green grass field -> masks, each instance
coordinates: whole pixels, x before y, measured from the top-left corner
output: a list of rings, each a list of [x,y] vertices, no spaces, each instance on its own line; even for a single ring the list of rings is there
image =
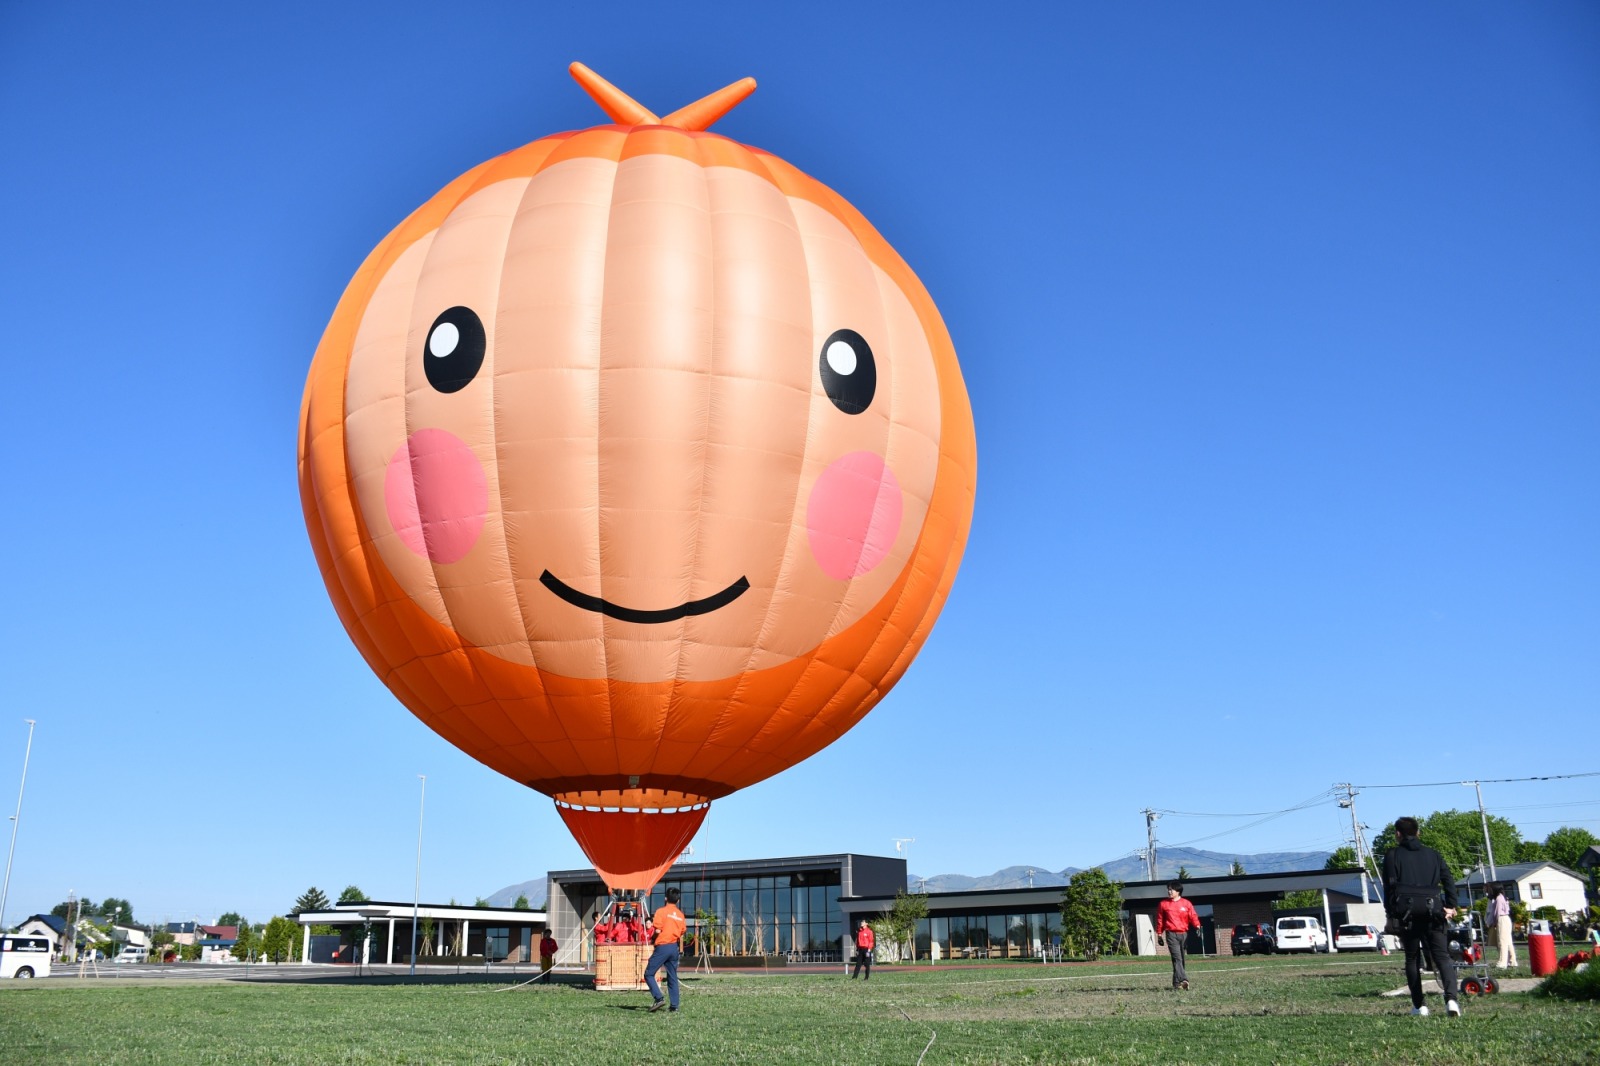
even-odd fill
[[[917,1063],[990,1063],[1346,1063],[1577,1064],[1600,1060],[1600,1007],[1515,993],[1468,1001],[1464,1019],[1447,1020],[1435,996],[1433,1018],[1411,1018],[1407,999],[1379,995],[1403,983],[1399,958],[1343,957],[1191,960],[1192,991],[1171,992],[1165,958],[1100,965],[881,968],[868,985],[831,974],[718,975],[684,979],[683,1012],[648,1014],[646,993],[602,993],[566,986],[361,982],[347,978],[291,982],[63,981],[8,982],[0,991],[0,1062],[126,1064],[435,1064]]]

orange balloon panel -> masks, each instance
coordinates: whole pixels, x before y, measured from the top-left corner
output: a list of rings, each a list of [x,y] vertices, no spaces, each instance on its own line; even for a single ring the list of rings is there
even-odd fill
[[[300,484],[307,525],[331,598],[362,655],[402,702],[439,734],[486,765],[576,808],[688,809],[783,770],[839,737],[887,693],[920,647],[950,587],[969,526],[976,478],[971,411],[949,338],[931,300],[904,262],[860,215],[832,191],[770,154],[601,99],[630,122],[543,138],[467,172],[418,209],[370,254],[340,301],[312,364],[301,413]]]

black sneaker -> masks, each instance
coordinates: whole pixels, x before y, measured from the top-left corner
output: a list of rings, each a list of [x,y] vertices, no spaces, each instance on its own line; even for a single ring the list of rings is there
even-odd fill
[[[659,999],[654,1001],[648,1012],[653,1013],[660,1011],[665,1006],[667,1001],[664,999]]]

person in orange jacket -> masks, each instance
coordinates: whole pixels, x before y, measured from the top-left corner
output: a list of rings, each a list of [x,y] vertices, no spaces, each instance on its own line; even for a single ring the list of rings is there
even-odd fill
[[[1192,903],[1183,897],[1183,887],[1181,881],[1174,881],[1167,884],[1167,899],[1159,904],[1157,910],[1156,932],[1159,946],[1163,937],[1171,957],[1173,970],[1172,987],[1176,990],[1186,990],[1190,987],[1185,968],[1186,942],[1189,930],[1201,928],[1200,919]]]
[[[861,973],[864,966],[866,972],[863,980],[870,980],[870,972],[873,953],[875,946],[875,934],[864,917],[860,922],[855,938],[857,950],[854,970],[851,975],[851,979],[855,979]]]
[[[687,928],[687,920],[679,906],[680,890],[673,886],[666,890],[664,903],[653,916],[655,946],[647,962],[644,975],[647,986],[653,998],[653,1003],[649,1010],[652,1014],[668,1003],[655,979],[656,972],[665,967],[671,1013],[679,1010],[679,986],[678,969],[680,957],[680,942]]]

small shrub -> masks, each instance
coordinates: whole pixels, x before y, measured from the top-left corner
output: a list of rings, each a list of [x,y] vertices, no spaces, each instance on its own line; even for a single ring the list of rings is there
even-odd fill
[[[1536,992],[1543,996],[1575,1001],[1600,1001],[1600,965],[1591,963],[1581,968],[1560,969],[1537,987]]]

